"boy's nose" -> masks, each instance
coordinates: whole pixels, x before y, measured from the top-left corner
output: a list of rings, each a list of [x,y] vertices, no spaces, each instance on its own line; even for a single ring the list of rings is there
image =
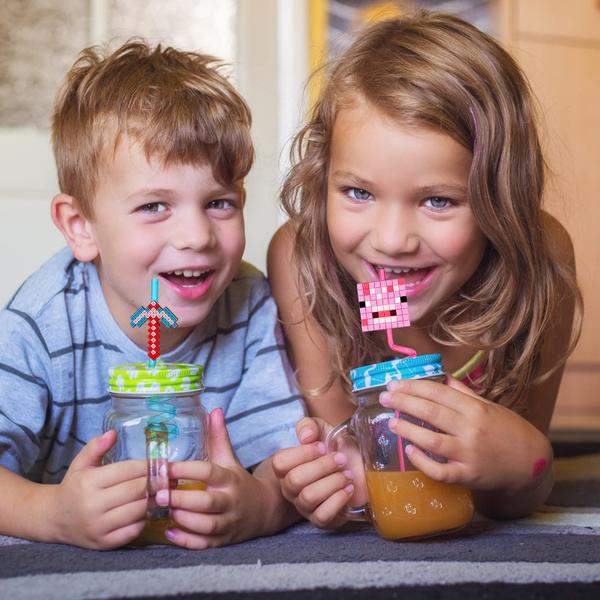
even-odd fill
[[[174,225],[171,235],[172,242],[174,247],[179,250],[188,250],[201,251],[213,247],[216,241],[216,237],[210,220],[203,214],[190,212],[181,216],[176,225]]]
[[[378,214],[371,233],[372,243],[374,249],[383,254],[391,257],[414,253],[418,250],[419,244],[419,237],[417,224],[416,220],[410,211],[390,210],[383,210]]]

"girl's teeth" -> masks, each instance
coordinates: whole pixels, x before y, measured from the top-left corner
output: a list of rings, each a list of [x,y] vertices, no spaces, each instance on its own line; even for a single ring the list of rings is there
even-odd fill
[[[383,268],[386,273],[403,274],[407,273],[420,269],[406,268],[394,268],[384,267]],[[382,267],[378,267],[377,270],[381,269]]]

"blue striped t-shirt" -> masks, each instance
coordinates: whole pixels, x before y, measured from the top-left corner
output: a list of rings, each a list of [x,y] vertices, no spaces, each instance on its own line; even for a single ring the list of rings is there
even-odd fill
[[[107,389],[107,369],[121,364],[147,361],[146,351],[132,342],[114,320],[105,301],[94,264],[78,262],[66,247],[54,256],[26,281],[0,314],[0,465],[37,482],[51,483],[60,482],[73,458],[91,438],[102,433],[103,416],[111,405]],[[285,352],[274,303],[268,283],[260,271],[243,262],[236,275],[203,322],[174,350],[161,357],[166,362],[200,363],[205,366],[203,405],[209,411],[217,407],[223,409],[233,446],[239,460],[246,467],[259,463],[278,449],[296,444],[295,424],[305,414]]]

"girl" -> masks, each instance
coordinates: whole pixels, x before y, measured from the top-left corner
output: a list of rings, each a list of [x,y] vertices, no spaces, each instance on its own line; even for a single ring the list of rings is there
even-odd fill
[[[581,302],[575,278],[572,243],[563,226],[541,209],[544,184],[544,163],[536,128],[532,97],[525,78],[512,58],[491,38],[465,22],[448,15],[420,12],[410,17],[374,24],[334,63],[312,118],[295,139],[294,163],[282,190],[282,202],[290,220],[273,238],[269,251],[269,271],[299,381],[305,392],[310,417],[297,425],[301,446],[280,451],[273,461],[285,495],[307,519],[324,528],[342,523],[341,508],[365,499],[359,468],[349,469],[345,453],[327,454],[322,441],[328,429],[353,413],[347,375],[349,368],[392,358],[383,332],[361,333],[356,286],[384,268],[387,278],[405,277],[411,326],[395,332],[402,344],[416,349],[419,354],[442,352],[449,385],[426,381],[393,382],[381,396],[381,404],[431,423],[441,431],[436,433],[402,420],[391,423],[391,430],[411,441],[410,461],[432,479],[461,484],[473,489],[478,510],[495,518],[512,518],[527,514],[543,503],[552,487],[552,451],[547,435],[565,360],[576,342]],[[435,462],[416,446],[447,458],[447,463]]]

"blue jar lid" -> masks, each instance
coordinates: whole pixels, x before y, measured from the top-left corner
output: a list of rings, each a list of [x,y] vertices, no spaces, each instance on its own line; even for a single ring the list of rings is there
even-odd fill
[[[393,380],[408,379],[418,379],[445,375],[441,360],[441,354],[428,354],[409,358],[397,359],[358,367],[350,371],[353,392],[369,389],[384,385]]]

